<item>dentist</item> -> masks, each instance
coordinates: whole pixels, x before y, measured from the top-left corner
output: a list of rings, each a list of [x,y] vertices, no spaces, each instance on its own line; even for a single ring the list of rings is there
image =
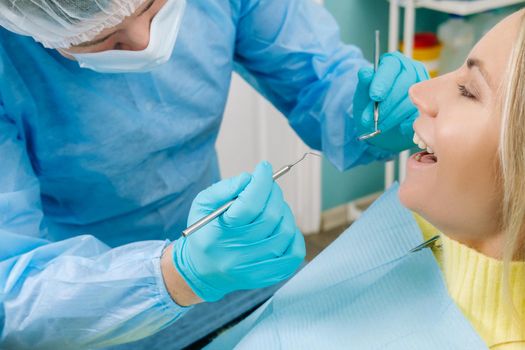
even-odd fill
[[[184,317],[193,304],[222,299],[227,293],[273,285],[290,277],[302,262],[305,252],[304,241],[278,185],[272,179],[272,167],[263,161],[253,172],[220,182],[215,146],[233,71],[238,72],[286,116],[291,126],[309,146],[322,151],[340,170],[387,157],[411,145],[411,125],[418,112],[408,99],[408,87],[428,77],[423,66],[396,53],[384,55],[376,75],[358,49],[341,43],[336,23],[326,10],[309,0],[0,0],[0,113],[0,348],[46,348],[77,349],[98,348],[130,342],[153,334]],[[225,214],[188,239],[179,238],[183,228],[237,196],[238,200]],[[380,100],[383,134],[365,144],[356,138],[372,128],[372,102]]]

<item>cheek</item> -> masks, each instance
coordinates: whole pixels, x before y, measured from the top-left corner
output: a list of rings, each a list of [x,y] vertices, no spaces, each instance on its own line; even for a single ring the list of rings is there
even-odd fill
[[[499,124],[492,113],[480,108],[471,108],[464,116],[460,116],[449,122],[437,123],[436,130],[436,139],[440,146],[440,152],[439,165],[436,177],[445,193],[461,193],[470,194],[474,197],[480,197],[492,191],[486,186],[495,184],[498,167]]]
[[[483,225],[492,225],[498,206],[498,154],[499,128],[488,115],[479,112],[475,113],[470,112],[462,116],[454,113],[455,118],[447,119],[442,115],[442,119],[437,118],[428,122],[432,125],[420,125],[432,128],[438,160],[435,168],[423,175],[407,173],[407,178],[400,189],[400,198],[402,203],[410,209],[417,212],[445,232],[455,232],[466,223],[474,223],[474,227],[481,229]]]
[[[436,139],[440,146],[439,165],[436,174],[437,179],[444,188],[444,190],[458,190],[470,183],[473,174],[483,167],[484,160],[482,156],[483,151],[479,146],[479,134],[476,136],[477,131],[472,129],[472,126],[459,120],[454,123],[449,123],[442,127],[439,127],[436,133]]]

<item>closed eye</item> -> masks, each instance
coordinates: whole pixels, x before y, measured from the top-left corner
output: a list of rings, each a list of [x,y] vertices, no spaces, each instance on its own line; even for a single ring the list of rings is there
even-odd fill
[[[476,99],[476,96],[469,91],[464,85],[458,84],[458,89],[461,95],[470,99]]]
[[[153,5],[155,2],[155,0],[151,0],[149,4],[139,13],[137,17],[139,17],[146,13]]]

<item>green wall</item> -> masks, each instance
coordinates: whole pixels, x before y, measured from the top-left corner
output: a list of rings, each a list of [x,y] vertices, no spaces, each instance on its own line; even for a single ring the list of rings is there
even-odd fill
[[[382,48],[387,48],[389,3],[385,0],[325,0],[325,5],[334,16],[340,25],[342,38],[344,42],[353,44],[361,48],[367,58],[371,59],[373,52],[373,33],[375,29],[380,29],[382,34]],[[323,190],[322,206],[324,211],[329,209],[374,192],[380,191],[384,184],[384,165],[379,163],[363,166],[341,173],[327,161],[324,159],[322,172]],[[446,15],[426,10],[418,10],[416,14],[417,31],[435,31],[437,25],[446,19]]]

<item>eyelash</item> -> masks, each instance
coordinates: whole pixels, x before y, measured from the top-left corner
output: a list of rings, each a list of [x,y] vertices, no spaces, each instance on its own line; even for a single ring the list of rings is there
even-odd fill
[[[463,85],[458,84],[458,89],[461,95],[467,98],[472,99],[476,99],[476,96],[471,93],[471,92],[467,90],[467,88]]]
[[[148,6],[144,9],[140,15],[141,15],[141,16],[147,12],[151,9],[155,2],[155,0],[154,0],[150,2]]]

